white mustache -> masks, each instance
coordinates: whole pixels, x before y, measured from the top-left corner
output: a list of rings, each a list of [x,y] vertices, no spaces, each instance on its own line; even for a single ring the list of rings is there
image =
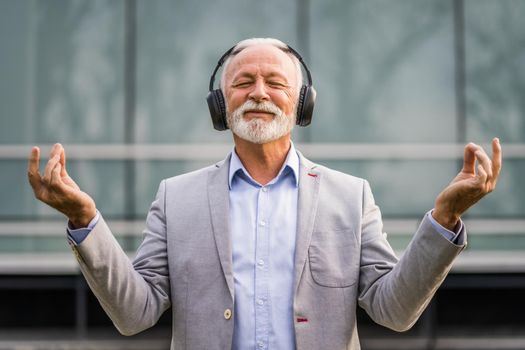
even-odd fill
[[[237,108],[236,112],[242,115],[249,111],[259,111],[273,114],[276,116],[282,115],[283,111],[272,102],[268,101],[257,103],[251,100],[247,100],[244,104]]]

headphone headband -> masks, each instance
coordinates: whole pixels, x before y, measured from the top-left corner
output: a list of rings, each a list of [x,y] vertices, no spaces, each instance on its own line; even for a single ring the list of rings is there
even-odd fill
[[[235,46],[232,47],[222,55],[217,64],[212,74],[209,85],[209,91],[212,91],[213,89],[214,82],[215,78],[215,76],[219,68],[224,64],[225,60],[229,57],[233,50],[234,50]]]

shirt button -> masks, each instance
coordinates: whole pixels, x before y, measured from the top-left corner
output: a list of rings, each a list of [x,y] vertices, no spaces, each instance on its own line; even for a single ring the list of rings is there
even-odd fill
[[[262,187],[262,191],[265,192],[267,192],[267,188],[266,187]]]
[[[258,342],[258,344],[257,344],[259,348],[263,348],[264,347],[264,343],[262,342]]]
[[[257,304],[261,306],[265,303],[264,302],[262,299],[258,299]]]
[[[224,312],[224,317],[227,321],[228,320],[231,318],[232,314],[232,313],[231,309],[226,309]]]
[[[262,267],[264,264],[264,260],[260,259],[262,260],[258,260],[257,265]]]
[[[263,220],[261,220],[260,223],[261,226],[265,226],[266,224],[267,223]]]

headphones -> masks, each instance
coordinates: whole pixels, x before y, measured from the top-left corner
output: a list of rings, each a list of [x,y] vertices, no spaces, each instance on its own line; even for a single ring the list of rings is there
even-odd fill
[[[223,93],[220,88],[218,89],[213,89],[216,74],[218,70],[232,53],[236,46],[234,46],[224,53],[218,62],[211,76],[209,86],[209,91],[206,98],[214,128],[220,131],[227,130],[228,128],[226,120],[226,105]],[[293,54],[299,61],[306,71],[307,75],[308,84],[301,87],[299,97],[297,108],[296,124],[300,126],[308,126],[311,122],[316,95],[316,91],[312,85],[312,80],[310,72],[299,53],[289,46],[287,44],[287,51]]]

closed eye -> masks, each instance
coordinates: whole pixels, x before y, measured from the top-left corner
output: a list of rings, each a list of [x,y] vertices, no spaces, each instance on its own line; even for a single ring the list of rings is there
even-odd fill
[[[288,86],[287,85],[281,82],[275,81],[271,81],[267,83],[272,87],[284,88]]]
[[[271,85],[274,85],[287,86],[287,83],[284,81],[277,79],[270,79],[272,80],[267,80],[267,83]]]
[[[244,81],[242,82],[238,82],[233,84],[232,86],[235,87],[239,87],[241,88],[250,86],[253,83],[249,81]]]

